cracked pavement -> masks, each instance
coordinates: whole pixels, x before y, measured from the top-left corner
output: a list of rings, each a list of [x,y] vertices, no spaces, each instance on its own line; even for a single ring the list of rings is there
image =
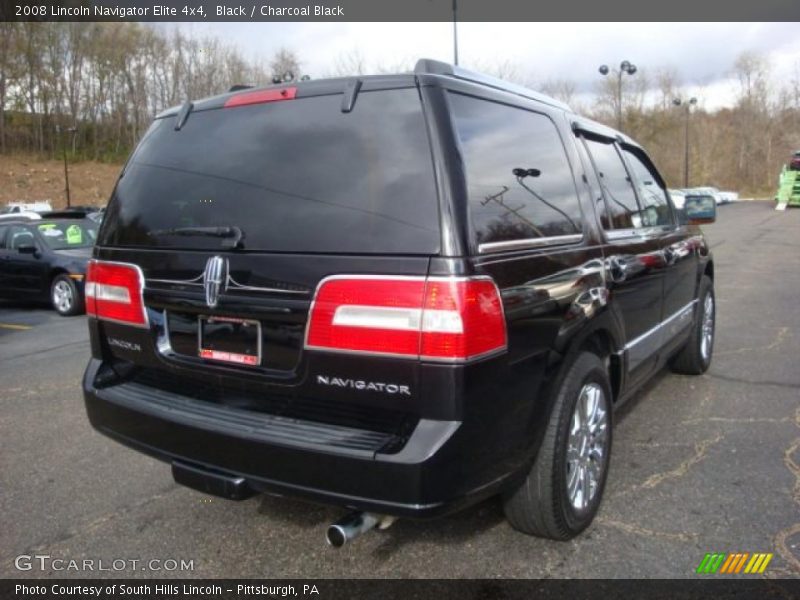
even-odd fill
[[[688,377],[662,372],[616,415],[612,466],[602,509],[592,527],[571,543],[550,542],[518,534],[505,523],[499,501],[493,499],[456,515],[429,522],[399,521],[387,531],[370,533],[337,552],[326,546],[323,531],[341,510],[266,495],[238,503],[211,498],[173,484],[168,466],[123,447],[92,431],[84,414],[79,383],[88,354],[85,318],[62,319],[47,310],[0,303],[0,323],[32,326],[27,330],[0,328],[0,529],[0,576],[47,577],[56,573],[14,570],[15,555],[41,553],[65,559],[193,559],[195,569],[189,573],[122,571],[119,576],[279,577],[691,577],[706,552],[775,552],[765,577],[800,577],[800,328],[800,253],[779,250],[800,236],[800,209],[777,213],[770,202],[745,202],[720,208],[718,223],[705,228],[715,253],[718,320],[714,363],[706,376]],[[60,572],[61,576],[80,576],[84,573]]]

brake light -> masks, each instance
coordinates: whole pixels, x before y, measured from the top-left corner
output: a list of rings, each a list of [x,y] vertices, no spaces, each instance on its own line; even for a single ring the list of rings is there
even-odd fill
[[[99,319],[127,324],[139,327],[148,327],[148,322],[142,296],[143,288],[143,276],[138,266],[131,264],[91,260],[87,269],[85,290],[86,304],[86,313]]]
[[[288,88],[276,89],[260,90],[242,93],[232,96],[225,101],[224,108],[228,108],[247,105],[295,99],[297,87],[288,87]]]
[[[389,355],[430,360],[465,361],[506,349],[506,328],[501,299],[497,287],[491,279],[477,278],[354,277],[338,276],[323,281],[318,288],[310,316],[305,348],[335,351]]]

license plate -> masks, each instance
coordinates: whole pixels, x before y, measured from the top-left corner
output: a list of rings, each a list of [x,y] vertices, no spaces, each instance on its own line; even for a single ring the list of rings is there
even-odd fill
[[[198,320],[198,352],[200,357],[211,360],[249,366],[258,366],[261,362],[261,325],[259,321],[226,317],[200,316]]]

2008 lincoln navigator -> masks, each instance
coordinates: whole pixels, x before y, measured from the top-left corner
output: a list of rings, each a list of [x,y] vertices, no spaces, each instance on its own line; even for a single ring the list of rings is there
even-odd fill
[[[523,532],[565,540],[587,528],[598,508],[609,468],[613,411],[665,363],[678,372],[698,374],[709,368],[714,340],[714,264],[698,223],[714,220],[715,208],[696,201],[676,211],[660,175],[642,148],[625,135],[572,113],[566,105],[528,90],[435,61],[421,60],[413,74],[320,80],[241,90],[186,104],[158,115],[125,166],[110,200],[87,276],[86,295],[92,353],[83,384],[88,415],[94,427],[111,438],[170,463],[177,482],[236,500],[258,492],[280,493],[336,505],[356,511],[328,532],[334,546],[394,517],[433,517],[501,493],[509,523]]]

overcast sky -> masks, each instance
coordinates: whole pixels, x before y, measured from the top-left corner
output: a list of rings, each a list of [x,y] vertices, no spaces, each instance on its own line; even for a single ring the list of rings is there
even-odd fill
[[[521,75],[532,82],[564,77],[575,82],[582,94],[579,100],[588,102],[600,76],[596,68],[601,64],[617,65],[625,58],[650,73],[660,67],[673,66],[687,86],[685,93],[697,96],[708,110],[728,105],[733,92],[731,69],[736,58],[743,50],[754,50],[766,54],[772,63],[772,79],[776,83],[800,73],[800,25],[793,23],[459,23],[459,61],[465,67],[505,63],[512,63]],[[302,62],[302,71],[316,78],[329,74],[337,58],[358,49],[371,69],[376,65],[412,67],[417,58],[424,57],[453,62],[452,23],[190,23],[178,25],[196,34],[211,34],[237,46],[249,58],[268,59],[282,45],[298,53]]]

